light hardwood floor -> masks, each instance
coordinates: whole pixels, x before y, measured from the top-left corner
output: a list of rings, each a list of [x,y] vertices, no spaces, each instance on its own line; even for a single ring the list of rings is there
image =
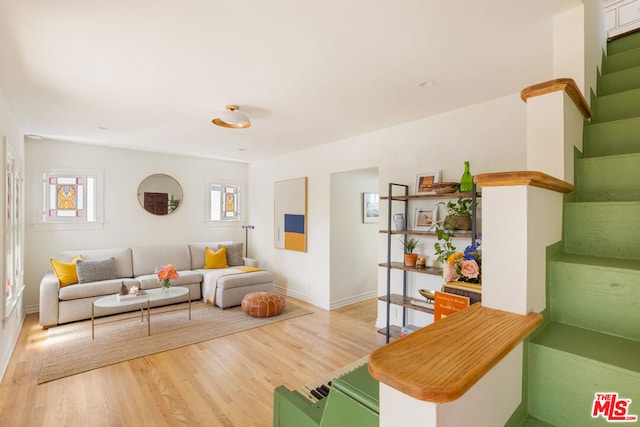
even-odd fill
[[[384,344],[384,337],[375,331],[377,300],[373,299],[334,311],[327,311],[290,298],[293,302],[311,309],[313,314],[275,323],[270,325],[166,352],[121,363],[37,386],[37,375],[47,333],[38,324],[38,315],[28,315],[0,388],[0,426],[271,426],[273,414],[273,389],[280,385],[295,389],[363,357]]]

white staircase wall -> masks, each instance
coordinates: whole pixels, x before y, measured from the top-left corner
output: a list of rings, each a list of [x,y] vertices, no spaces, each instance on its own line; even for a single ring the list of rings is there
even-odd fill
[[[560,240],[562,236],[562,194],[530,186],[519,186],[495,187],[483,187],[483,306],[525,315],[531,312],[541,312],[546,306],[545,277],[546,247]]]
[[[557,91],[545,95],[529,98],[527,102],[527,170],[542,172],[570,183],[574,183],[574,153],[575,147],[582,152],[583,117],[565,91]]]
[[[504,358],[458,400],[440,404],[422,401],[406,395],[380,382],[380,427],[414,426],[429,427],[458,427],[463,426],[486,427],[492,427],[504,425],[520,403],[522,396],[522,365],[523,345],[519,344],[509,355]]]

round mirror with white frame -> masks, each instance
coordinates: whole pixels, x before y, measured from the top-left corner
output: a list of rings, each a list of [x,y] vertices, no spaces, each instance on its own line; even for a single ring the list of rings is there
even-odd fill
[[[155,215],[166,215],[171,214],[176,211],[182,202],[183,198],[183,190],[177,180],[170,176],[165,174],[153,174],[143,179],[138,188],[137,195],[140,204],[146,211]]]

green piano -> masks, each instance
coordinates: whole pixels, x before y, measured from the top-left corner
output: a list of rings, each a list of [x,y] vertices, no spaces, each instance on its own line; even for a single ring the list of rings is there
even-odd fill
[[[379,382],[371,377],[368,371],[368,366],[365,358],[329,376],[331,379],[324,378],[311,385],[304,386],[292,392],[282,385],[274,390],[274,416],[273,425],[277,427],[312,427],[316,426],[333,427],[367,427],[379,425]],[[348,372],[343,375],[339,376],[339,372]]]

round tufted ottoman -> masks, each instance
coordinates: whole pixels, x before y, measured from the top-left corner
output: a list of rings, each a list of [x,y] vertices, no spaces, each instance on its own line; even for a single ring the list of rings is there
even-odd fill
[[[245,313],[258,318],[275,316],[281,313],[284,309],[286,304],[284,297],[281,296],[274,293],[263,291],[258,291],[247,294],[243,298],[241,304],[242,309]]]

